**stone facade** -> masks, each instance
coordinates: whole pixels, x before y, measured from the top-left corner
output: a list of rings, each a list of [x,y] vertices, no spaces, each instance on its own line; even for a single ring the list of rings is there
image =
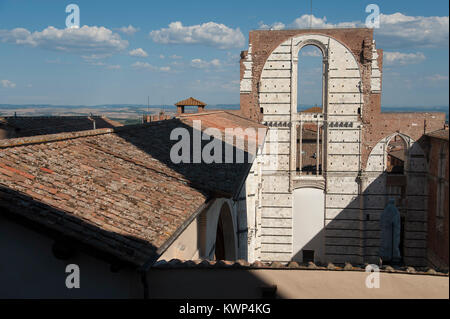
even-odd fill
[[[326,29],[312,30],[251,31],[249,37],[249,50],[241,52],[241,114],[269,127],[263,149],[254,162],[241,197],[245,198],[248,224],[248,261],[305,261],[306,255],[313,253],[315,261],[342,263],[346,262],[359,263],[378,261],[379,239],[379,216],[389,197],[395,197],[402,216],[402,255],[406,264],[419,266],[426,264],[426,169],[428,164],[421,146],[421,139],[424,133],[443,128],[446,115],[439,113],[381,113],[382,65],[382,51],[376,48],[372,29]],[[297,91],[299,50],[308,45],[318,46],[323,56],[323,113],[297,113],[298,100]],[[311,175],[301,170],[301,134],[303,127],[312,125],[323,131],[323,141],[317,147],[317,167],[324,168]],[[386,172],[387,146],[392,138],[398,135],[407,145],[407,155],[404,175],[390,177]]]

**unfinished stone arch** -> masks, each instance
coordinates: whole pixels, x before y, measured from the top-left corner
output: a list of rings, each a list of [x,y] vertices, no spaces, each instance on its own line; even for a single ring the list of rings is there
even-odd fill
[[[250,32],[248,51],[241,52],[240,97],[242,115],[266,125],[269,129],[261,154],[256,158],[246,182],[246,197],[248,228],[248,260],[289,262],[295,257],[293,216],[306,207],[297,201],[294,208],[294,191],[309,186],[324,189],[324,244],[323,260],[338,263],[350,262],[354,263],[377,262],[379,234],[378,212],[384,208],[387,178],[383,172],[384,165],[377,169],[374,156],[370,158],[371,163],[366,166],[371,150],[375,156],[380,146],[373,147],[383,138],[399,131],[418,141],[424,133],[442,128],[445,118],[445,114],[417,113],[381,113],[382,50],[376,48],[372,29],[350,29],[260,30]],[[323,52],[323,113],[297,112],[298,54],[302,47],[313,44]],[[419,203],[415,212],[412,203],[423,199],[425,183],[420,181],[423,176],[424,158],[415,142],[409,141],[408,185],[406,185],[409,224],[411,238],[409,256],[420,256],[407,264],[417,266],[424,265],[419,253],[427,233],[422,232],[423,203]],[[316,154],[314,164],[308,155],[306,166],[300,163],[303,139],[297,132],[303,132],[302,125],[308,131],[305,135],[305,144],[311,145],[313,132],[317,132],[319,151],[308,151]]]
[[[407,153],[406,163],[405,167],[408,172],[425,173],[427,163],[424,152],[418,143],[410,137],[404,134],[398,132],[385,137],[379,141],[376,145],[372,150],[369,156],[365,170],[367,172],[384,172],[386,168],[387,146],[393,138],[397,136],[401,137],[406,144],[407,148],[406,155]]]
[[[221,245],[220,258],[218,259],[236,260],[238,255],[237,250],[237,238],[236,233],[237,225],[235,213],[229,199],[222,198],[220,199],[216,199],[208,211],[206,216],[204,235],[204,257],[211,260],[216,259],[216,253],[217,244]]]
[[[259,104],[263,112],[263,122],[297,120],[295,116],[297,109],[298,54],[303,47],[309,45],[315,46],[321,50],[323,57],[323,99],[324,113],[330,116],[339,115],[356,116],[362,103],[362,98],[360,89],[361,83],[361,72],[357,61],[350,49],[340,42],[332,37],[319,34],[303,34],[286,40],[273,50],[265,62],[259,82]],[[352,105],[344,109],[341,104]]]
[[[385,137],[379,141],[370,153],[365,171],[366,180],[363,187],[364,199],[364,209],[371,212],[371,219],[377,221],[389,198],[395,198],[397,206],[401,214],[402,220],[402,233],[401,250],[403,261],[408,264],[420,265],[425,263],[426,253],[426,232],[427,180],[426,171],[427,163],[424,152],[418,143],[407,135],[397,132]],[[397,136],[401,137],[406,144],[405,170],[404,174],[391,176],[386,172],[387,166],[387,147],[392,139]],[[373,261],[377,259],[378,243],[378,236],[371,236],[371,248],[366,248],[366,254],[370,256]],[[372,225],[374,232],[377,225]]]

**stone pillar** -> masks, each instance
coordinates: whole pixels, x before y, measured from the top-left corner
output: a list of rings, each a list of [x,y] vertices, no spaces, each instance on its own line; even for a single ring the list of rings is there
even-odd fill
[[[296,52],[294,43],[292,38],[291,41],[291,77],[290,100],[291,104],[290,109],[290,189],[292,189],[292,179],[296,173],[296,166],[297,144],[297,125],[296,121],[297,111],[297,89],[298,67],[298,56],[294,53]]]
[[[365,248],[366,244],[365,235],[365,218],[364,214],[365,208],[364,192],[367,187],[368,179],[366,173],[360,171],[359,175],[357,179],[358,185],[359,207],[359,232],[361,252],[362,257],[361,258],[361,263],[367,262],[366,257]]]

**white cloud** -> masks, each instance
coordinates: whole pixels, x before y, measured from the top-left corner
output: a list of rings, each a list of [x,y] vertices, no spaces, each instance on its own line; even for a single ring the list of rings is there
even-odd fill
[[[245,38],[239,28],[233,29],[224,25],[213,22],[209,22],[199,25],[187,26],[183,26],[181,22],[177,21],[169,24],[168,28],[164,28],[150,32],[150,36],[154,42],[165,44],[201,44],[221,49],[238,48],[243,47],[245,43]]]
[[[424,54],[420,52],[414,53],[389,52],[385,51],[383,53],[383,60],[386,65],[399,65],[416,64],[421,62],[425,60],[426,58]]]
[[[1,85],[5,88],[15,88],[16,86],[16,84],[9,80],[0,80]]]
[[[163,66],[165,67],[160,67],[159,70],[164,72],[168,72],[172,70],[171,69],[170,66]]]
[[[17,28],[10,30],[0,30],[0,41],[5,42],[14,43],[18,45],[27,45],[32,47],[36,47],[44,49],[74,53],[98,53],[124,50],[128,45],[128,41],[122,39],[119,35],[104,27],[90,26],[85,26],[78,28],[59,29],[50,26],[43,30],[31,32],[23,28]]]
[[[264,22],[260,21],[259,24],[259,29],[264,30],[281,30],[286,28],[285,24],[280,22],[276,22],[270,25],[265,24]]]
[[[81,56],[84,60],[89,61],[99,60],[102,59],[107,58],[112,56],[112,54],[108,53],[104,54],[99,54],[83,55]]]
[[[136,28],[131,25],[127,26],[129,27],[124,27],[113,29],[115,30],[122,33],[131,36],[129,35],[133,35],[140,30],[138,29],[140,28]]]
[[[302,56],[318,57],[322,57],[322,53],[321,52],[318,48],[310,46],[306,46],[308,47],[304,47],[300,52]]]
[[[443,47],[448,46],[449,40],[449,16],[433,16],[429,17],[417,16],[407,16],[399,12],[392,14],[380,14],[380,28],[374,29],[375,37],[379,46],[387,49],[400,48],[425,47]],[[311,27],[313,28],[345,28],[366,27],[363,21],[351,21],[335,23],[329,23],[326,17],[321,18],[313,15],[304,14],[286,26],[281,22],[277,22],[270,25],[260,22],[259,25],[260,29],[271,29],[275,30],[287,28],[288,29],[303,29]]]
[[[140,57],[148,57],[148,55],[146,51],[141,48],[139,48],[129,51],[129,55],[131,56]]]
[[[182,57],[175,54],[174,54],[169,57],[172,59],[181,59]]]
[[[115,70],[117,69],[119,69],[122,67],[119,65],[109,65],[105,67],[108,69]]]
[[[212,67],[216,68],[221,66],[221,64],[220,60],[216,59],[214,59],[210,61],[205,61],[201,59],[193,59],[190,64],[192,67],[201,69],[205,69],[212,68]]]
[[[449,80],[449,76],[447,75],[435,74],[431,76],[427,76],[426,79],[430,81],[437,82],[443,81],[447,81]]]
[[[380,14],[380,28],[375,30],[375,34],[380,44],[387,48],[424,47],[435,47],[448,46],[449,38],[449,16],[444,16],[440,17],[436,16],[431,17],[415,16],[407,16],[400,13],[396,13],[389,15]]]
[[[336,24],[328,23],[326,16],[322,18],[311,15],[305,14],[300,17],[294,20],[289,26],[289,28],[293,29],[297,28],[302,29],[311,27],[314,28],[348,28],[363,27],[362,22],[357,21],[347,22],[341,22]]]
[[[131,65],[132,67],[133,68],[137,70],[143,70],[156,71],[167,72],[171,71],[171,70],[170,66],[159,67],[155,66],[152,65],[146,62],[136,62]]]

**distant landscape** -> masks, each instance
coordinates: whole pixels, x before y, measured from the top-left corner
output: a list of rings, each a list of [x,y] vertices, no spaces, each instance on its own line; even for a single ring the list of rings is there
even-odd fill
[[[156,105],[122,104],[96,105],[92,106],[78,105],[49,105],[45,104],[35,105],[22,105],[0,104],[0,116],[75,116],[102,115],[125,124],[134,124],[140,122],[143,114],[158,114],[162,112],[169,115],[174,115],[176,111],[175,106],[169,105]],[[388,106],[382,108],[382,112],[444,112],[448,123],[449,116],[449,106],[419,107],[398,107]],[[208,105],[207,109],[211,110],[226,109],[230,110],[239,109],[239,104],[218,104],[214,105]],[[298,105],[298,111],[312,107],[309,105]]]

